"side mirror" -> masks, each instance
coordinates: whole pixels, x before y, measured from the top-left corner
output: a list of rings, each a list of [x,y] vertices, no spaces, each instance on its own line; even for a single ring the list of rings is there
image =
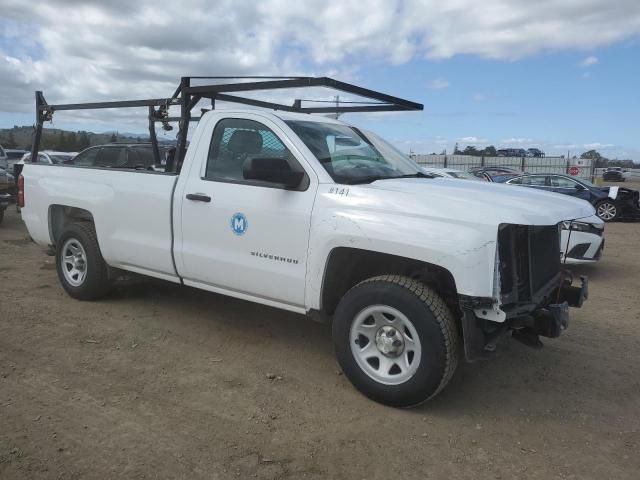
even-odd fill
[[[575,188],[578,191],[583,191],[587,189],[582,185],[582,184],[576,183]]]
[[[279,158],[250,158],[245,161],[243,167],[243,177],[247,180],[258,180],[281,185],[287,189],[293,189],[299,186],[305,174],[300,171],[293,171],[286,160]]]

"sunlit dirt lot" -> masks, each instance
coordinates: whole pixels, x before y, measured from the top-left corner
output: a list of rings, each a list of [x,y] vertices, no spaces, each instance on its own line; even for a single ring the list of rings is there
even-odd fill
[[[545,340],[545,349],[536,352],[506,337],[490,359],[473,365],[462,363],[450,385],[438,398],[414,410],[397,410],[375,404],[358,393],[340,373],[333,354],[329,327],[290,313],[166,283],[145,280],[126,283],[104,301],[85,303],[70,299],[58,284],[53,261],[31,242],[19,216],[10,207],[0,232],[0,479],[49,479],[164,478],[205,479],[247,478],[460,479],[639,479],[640,463],[640,223],[607,224],[605,252],[600,264],[573,270],[590,277],[590,298],[581,310],[572,310],[571,327],[559,340]]]

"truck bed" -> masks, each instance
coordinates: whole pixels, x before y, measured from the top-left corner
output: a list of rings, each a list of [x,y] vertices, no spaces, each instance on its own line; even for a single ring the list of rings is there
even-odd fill
[[[28,164],[24,166],[25,187],[29,199],[21,214],[34,240],[41,244],[54,244],[57,227],[49,210],[59,204],[91,212],[103,257],[109,265],[155,276],[169,280],[178,281],[171,254],[172,236],[171,216],[172,194],[178,175],[133,170],[128,171],[81,167]],[[138,265],[145,265],[149,270],[141,270]]]

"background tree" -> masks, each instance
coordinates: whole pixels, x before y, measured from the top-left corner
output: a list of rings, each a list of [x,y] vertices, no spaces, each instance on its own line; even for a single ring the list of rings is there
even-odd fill
[[[459,148],[458,144],[456,141],[454,148],[453,154],[455,155],[459,155],[463,153],[459,150]]]
[[[78,138],[77,145],[77,150],[80,151],[85,149],[89,147],[90,145],[90,139],[86,131],[81,131]]]
[[[64,134],[64,131],[60,130],[55,143],[55,147],[54,148],[59,151],[67,151],[67,142],[66,138]]]
[[[482,155],[486,156],[490,156],[494,157],[497,156],[497,152],[496,148],[492,145],[489,145],[491,146],[487,146],[482,152]]]
[[[8,135],[7,141],[5,142],[4,146],[7,148],[12,148],[12,149],[17,147],[17,144],[14,135],[12,131],[10,131]]]
[[[468,146],[464,149],[463,153],[464,155],[468,155],[477,156],[479,152],[475,146]]]
[[[583,159],[601,160],[603,158],[601,154],[595,150],[592,149],[585,152],[581,154],[580,158]]]
[[[67,137],[67,145],[68,151],[79,151],[77,150],[78,144],[77,146],[78,141],[77,137],[76,132],[70,132]]]
[[[116,143],[118,139],[117,134],[115,133],[113,133],[110,138],[110,143]]]

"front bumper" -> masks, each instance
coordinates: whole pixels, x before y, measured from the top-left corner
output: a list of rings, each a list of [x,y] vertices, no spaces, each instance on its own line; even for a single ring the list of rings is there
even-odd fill
[[[495,350],[497,340],[506,333],[512,332],[514,338],[534,347],[543,346],[538,337],[558,338],[569,325],[569,307],[580,308],[588,296],[588,278],[581,275],[579,285],[573,285],[573,278],[569,275],[564,278],[562,283],[553,293],[553,302],[540,307],[535,307],[526,313],[522,312],[499,323],[478,317],[466,298],[463,304],[462,329],[464,341],[465,355],[467,361],[472,362],[485,357],[487,353]]]

